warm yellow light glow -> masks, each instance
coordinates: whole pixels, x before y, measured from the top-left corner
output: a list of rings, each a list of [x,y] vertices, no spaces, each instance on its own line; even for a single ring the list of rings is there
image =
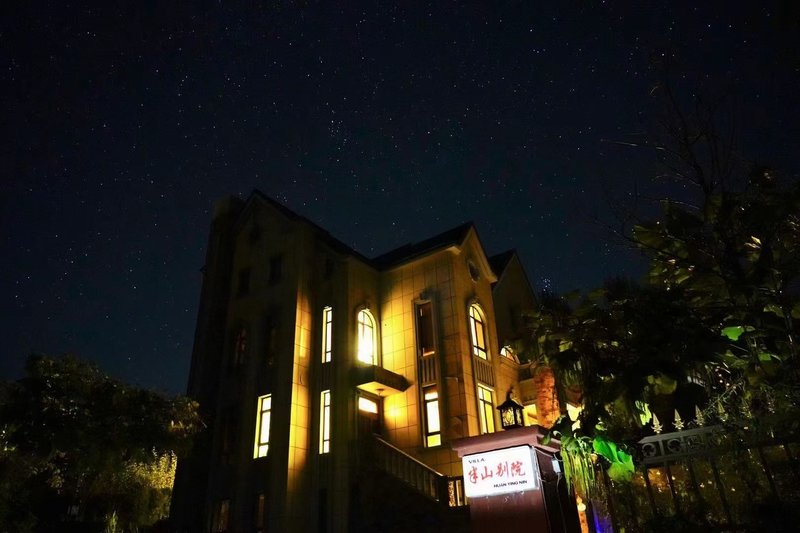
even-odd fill
[[[321,391],[320,433],[320,453],[323,454],[329,453],[330,449],[330,426],[331,404],[331,399],[330,390]]]
[[[357,326],[358,360],[368,364],[376,364],[375,349],[375,323],[373,318],[368,310],[363,310],[358,313],[357,320]]]
[[[264,457],[268,454],[271,414],[271,394],[258,397],[258,403],[255,438],[254,453],[254,458]]]
[[[583,500],[580,496],[576,496],[576,507],[579,514],[578,516],[579,518],[581,533],[589,533],[588,521],[586,515],[587,507]]]
[[[425,408],[425,421],[426,425],[425,430],[425,442],[428,447],[441,445],[441,438],[440,417],[438,397],[438,392],[435,386],[425,387],[423,396]]]
[[[362,396],[360,396],[358,400],[358,409],[361,411],[377,414],[378,412],[378,407],[377,403]]]
[[[488,359],[487,347],[485,329],[485,321],[482,312],[477,304],[472,304],[469,309],[470,334],[471,333],[473,355],[477,356],[483,359]]]
[[[494,422],[494,415],[493,394],[492,390],[478,384],[477,391],[478,391],[479,409],[479,415],[481,430],[481,434],[492,433],[495,431]]]
[[[322,362],[325,363],[331,362],[332,356],[332,308],[328,306],[323,309],[323,330],[322,353]]]

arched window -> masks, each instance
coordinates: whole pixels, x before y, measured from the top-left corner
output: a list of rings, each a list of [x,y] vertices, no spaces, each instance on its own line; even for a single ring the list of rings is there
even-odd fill
[[[365,309],[360,311],[357,316],[357,354],[358,360],[364,363],[375,365],[377,364],[376,357],[375,323],[374,319],[369,311]]]
[[[488,359],[485,319],[481,308],[476,304],[472,304],[469,309],[469,320],[473,355],[484,359]]]

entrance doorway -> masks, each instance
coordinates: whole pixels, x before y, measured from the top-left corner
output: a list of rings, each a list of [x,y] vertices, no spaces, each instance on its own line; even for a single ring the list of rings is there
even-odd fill
[[[363,392],[358,392],[357,397],[358,437],[370,436],[374,434],[381,435],[382,398],[374,395]]]

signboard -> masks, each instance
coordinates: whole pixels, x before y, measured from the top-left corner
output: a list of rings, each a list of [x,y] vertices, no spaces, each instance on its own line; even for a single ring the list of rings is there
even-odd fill
[[[462,457],[462,464],[464,476],[464,486],[467,497],[471,498],[540,489],[540,475],[534,449],[526,445],[469,455]]]

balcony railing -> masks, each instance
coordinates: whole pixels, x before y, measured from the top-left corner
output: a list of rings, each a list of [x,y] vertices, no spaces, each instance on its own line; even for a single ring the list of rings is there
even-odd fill
[[[473,365],[475,376],[479,382],[480,382],[493,388],[495,384],[493,368],[491,362],[488,361],[477,356],[473,356]]]
[[[423,495],[432,500],[451,507],[459,507],[467,505],[463,487],[463,477],[447,477],[389,443],[374,435],[373,442],[374,465],[385,472],[399,479]]]

